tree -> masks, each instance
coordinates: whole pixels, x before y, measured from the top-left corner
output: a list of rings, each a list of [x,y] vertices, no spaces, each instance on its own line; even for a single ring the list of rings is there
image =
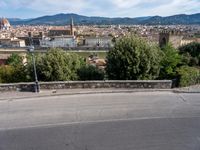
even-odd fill
[[[86,65],[82,67],[78,70],[79,81],[80,80],[84,80],[82,81],[89,80],[103,80],[105,75],[104,71],[103,71],[99,69],[95,66],[90,65]]]
[[[15,78],[14,80],[15,77],[15,73],[14,68],[13,66],[3,65],[4,66],[0,66],[0,83],[11,83],[15,82]]]
[[[117,40],[114,47],[111,51],[108,52],[107,60],[107,64],[106,71],[109,79],[120,80],[133,80],[142,79],[140,80],[147,79],[155,79],[158,77],[160,68],[159,64],[160,62],[160,56],[161,52],[158,46],[155,45],[151,43],[149,43],[145,40],[135,35],[133,35],[129,36],[123,37]]]
[[[77,71],[82,65],[85,65],[84,59],[76,54],[74,53],[68,53],[64,51],[61,49],[51,49],[46,53],[41,55],[37,55],[36,60],[36,66],[38,75],[38,79],[42,81],[59,81],[74,80],[78,80]],[[29,68],[29,74],[33,81],[33,70],[31,62],[29,62],[27,67]]]
[[[189,59],[189,61],[187,65],[192,66],[200,66],[200,43],[193,42],[193,43],[188,44],[179,48],[180,52],[180,54],[184,55],[186,58],[184,59]]]
[[[6,60],[6,65],[16,66],[23,65],[23,58],[19,55],[15,53],[11,53],[13,54]]]
[[[23,63],[23,58],[19,55],[15,53],[14,53],[7,59],[6,64],[6,66],[2,66],[1,69],[2,82],[8,83],[8,82],[12,83],[13,82],[23,82],[27,81],[26,78],[26,76],[25,67]]]
[[[195,67],[183,66],[181,66],[181,67],[177,69],[178,79],[178,84],[181,88],[182,87],[193,85],[198,84],[200,83],[200,69]]]
[[[167,45],[162,48],[163,54],[163,56],[161,62],[161,68],[159,78],[162,79],[174,79],[176,76],[176,70],[177,68],[181,63],[182,58],[181,57],[179,54],[178,50],[177,50],[171,45],[169,44]]]

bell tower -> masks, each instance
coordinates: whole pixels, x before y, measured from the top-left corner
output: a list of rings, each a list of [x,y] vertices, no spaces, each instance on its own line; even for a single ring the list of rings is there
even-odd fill
[[[73,18],[71,17],[70,30],[72,36],[74,36],[74,25]]]

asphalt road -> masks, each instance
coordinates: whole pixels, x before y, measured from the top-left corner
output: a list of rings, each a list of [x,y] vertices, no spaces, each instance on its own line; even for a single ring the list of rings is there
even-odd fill
[[[178,94],[167,92],[151,92],[141,93],[98,94],[58,96],[37,98],[10,100],[0,101],[0,150],[200,150],[200,94]]]

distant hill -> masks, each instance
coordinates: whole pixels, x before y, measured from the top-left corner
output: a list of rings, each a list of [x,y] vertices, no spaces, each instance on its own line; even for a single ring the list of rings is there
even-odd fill
[[[142,17],[134,18],[127,18],[129,17],[123,18],[118,18],[98,17],[90,17],[74,14],[59,14],[51,16],[45,16],[37,18],[24,20],[22,19],[9,19],[12,25],[23,25],[21,24],[28,25],[65,25],[70,23],[71,16],[74,20],[75,24],[82,25],[107,25],[114,24],[112,25],[120,24],[135,25],[139,24],[144,25],[169,25],[184,24],[188,25],[189,24],[200,24],[200,13],[197,14],[187,15],[183,14],[165,17],[157,16]]]
[[[156,24],[165,25],[172,25],[183,24],[187,25],[192,24],[200,24],[200,13],[197,14],[189,15],[187,15],[183,14],[171,16],[165,17],[156,16],[152,17],[147,20],[144,21],[143,24],[158,25]]]

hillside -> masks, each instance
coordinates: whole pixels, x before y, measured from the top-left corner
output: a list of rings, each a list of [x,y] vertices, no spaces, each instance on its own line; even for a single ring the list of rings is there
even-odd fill
[[[23,25],[21,24],[28,25],[65,25],[70,23],[71,16],[74,20],[75,24],[82,25],[107,25],[114,24],[112,25],[119,24],[123,24],[134,25],[138,24],[145,25],[169,25],[184,24],[188,25],[189,24],[200,24],[200,13],[196,14],[188,15],[183,14],[165,17],[157,16],[148,17],[128,18],[129,17],[123,18],[117,18],[97,17],[90,17],[74,14],[59,14],[51,16],[45,16],[37,18],[31,19],[21,20],[23,19],[9,19],[12,25]]]

